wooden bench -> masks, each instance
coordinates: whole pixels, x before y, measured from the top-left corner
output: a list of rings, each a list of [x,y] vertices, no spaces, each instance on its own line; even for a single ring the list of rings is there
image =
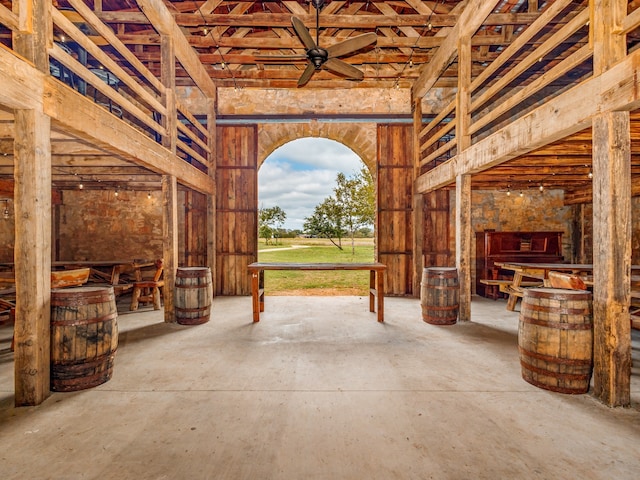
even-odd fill
[[[480,283],[490,286],[498,286],[500,292],[509,295],[514,295],[521,298],[523,293],[521,288],[542,286],[544,282],[540,281],[521,281],[519,286],[515,287],[513,285],[513,280],[505,279],[496,280],[492,279],[481,279]]]
[[[248,268],[251,275],[253,313],[253,321],[258,322],[260,318],[260,312],[264,312],[264,270],[298,270],[321,271],[329,271],[338,270],[342,271],[357,270],[370,270],[369,310],[375,313],[376,301],[377,296],[377,318],[379,322],[383,322],[384,316],[384,273],[386,266],[380,263],[261,263],[257,262],[249,265]]]

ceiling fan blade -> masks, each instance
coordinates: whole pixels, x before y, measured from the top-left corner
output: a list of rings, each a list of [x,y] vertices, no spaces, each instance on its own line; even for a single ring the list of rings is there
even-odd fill
[[[301,76],[298,81],[297,86],[300,87],[304,86],[309,81],[316,69],[314,65],[310,62],[309,62],[306,68]]]
[[[329,58],[335,58],[353,52],[377,42],[377,36],[375,33],[371,32],[347,39],[326,49],[328,53]]]
[[[331,71],[352,79],[360,80],[364,78],[364,73],[357,68],[343,61],[334,58],[330,58],[323,64],[327,69]]]
[[[292,16],[291,18],[294,29],[301,40],[306,49],[308,50],[316,48],[316,44],[311,35],[309,31],[304,24],[298,17]]]

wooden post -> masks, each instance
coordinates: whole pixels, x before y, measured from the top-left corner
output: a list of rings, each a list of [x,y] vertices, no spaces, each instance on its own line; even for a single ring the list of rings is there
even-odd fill
[[[177,180],[176,176],[162,175],[162,202],[163,224],[163,238],[164,280],[165,284],[164,289],[164,316],[165,322],[171,323],[175,322],[174,300],[176,271],[178,266],[179,253],[178,252],[178,201]]]
[[[594,77],[608,70],[613,65],[624,58],[626,54],[626,36],[615,32],[622,31],[622,23],[627,14],[627,0],[590,0],[590,34],[593,44]]]
[[[413,261],[414,265],[413,272],[412,289],[414,297],[419,297],[421,289],[420,284],[423,267],[424,220],[424,199],[422,194],[414,194],[412,203],[413,215]],[[420,162],[421,158],[420,149],[420,133],[422,129],[422,100],[418,98],[412,100],[413,116],[413,140],[414,172],[413,177],[414,183],[420,172]]]
[[[472,241],[471,234],[471,175],[457,175],[456,180],[456,265],[458,270],[460,290],[459,305],[459,321],[471,321],[471,245]]]
[[[50,395],[50,292],[51,252],[51,168],[50,119],[39,107],[27,110],[15,110],[14,165],[15,195],[15,247],[14,254],[16,285],[16,318],[14,331],[15,347],[15,406],[39,405]],[[49,13],[50,3],[44,0],[22,0],[12,4],[19,17],[19,31],[13,31],[13,48],[43,72],[49,72],[47,48],[52,42],[51,18]]]
[[[460,289],[460,296],[459,321],[471,321],[471,255],[472,237],[471,214],[471,175],[456,175],[456,266],[458,270]],[[471,138],[469,134],[471,93],[470,89],[471,81],[471,39],[469,35],[459,38],[458,47],[458,91],[456,101],[456,113],[457,123],[456,132],[457,150],[459,154],[470,146]]]
[[[212,274],[212,281],[216,282],[216,266],[217,262],[216,253],[216,196],[217,184],[215,184],[215,189],[213,193],[207,196],[207,219],[206,223],[207,235],[206,245],[207,251],[207,262]],[[217,100],[209,98],[207,105],[207,127],[209,135],[208,140],[208,145],[211,151],[208,155],[209,165],[209,176],[215,180],[216,178],[217,152],[216,148],[217,144],[216,139],[216,116]],[[214,282],[213,292],[217,291]]]
[[[175,94],[175,64],[176,60],[175,53],[175,45],[172,38],[168,35],[161,35],[161,80],[166,89],[163,98],[163,102],[167,110],[167,114],[163,121],[163,125],[166,129],[167,135],[163,137],[162,144],[167,148],[175,155],[177,142],[177,112]]]
[[[170,175],[163,175],[161,180],[162,188],[163,240],[164,278],[164,321],[171,324],[176,321],[174,308],[176,271],[179,264],[178,241],[178,204],[177,177]],[[162,138],[162,144],[170,151],[172,156],[176,155],[177,135],[177,112],[175,92],[175,45],[171,36],[162,34],[161,39],[161,80],[166,89],[162,99],[168,113],[163,119],[163,124],[168,134]]]
[[[593,267],[594,282],[593,309],[594,333],[594,394],[607,406],[628,406],[630,402],[631,346],[629,309],[631,264],[631,204],[630,125],[629,112],[609,112],[594,118],[593,127]]]
[[[32,110],[15,110],[14,168],[15,184],[15,249],[14,254],[16,285],[15,358],[15,406],[39,405],[50,393],[50,283],[51,261],[51,167],[50,118],[40,111]]]

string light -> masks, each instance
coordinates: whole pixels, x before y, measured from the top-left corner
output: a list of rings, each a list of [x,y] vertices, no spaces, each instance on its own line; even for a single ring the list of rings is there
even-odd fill
[[[524,196],[523,192],[521,191],[520,190],[519,196],[522,197]]]
[[[408,61],[404,64],[402,69],[399,74],[395,84],[395,88],[398,89],[399,87],[399,81],[407,67],[412,68],[413,64],[412,57],[422,35],[418,35],[414,44],[411,48],[411,52],[410,52]],[[436,5],[432,8],[427,21],[425,28],[430,31],[432,30],[431,18],[436,9],[438,4],[436,1]]]
[[[8,204],[9,200],[7,199],[6,199],[2,201],[6,202],[5,203],[5,207],[3,213],[3,218],[6,220],[10,218],[10,213],[8,208]]]
[[[119,192],[118,188],[116,188],[114,194],[115,197],[118,197],[119,196]]]
[[[593,174],[591,170],[590,170],[588,174],[588,178],[591,179],[593,178]]]
[[[544,187],[542,183],[541,183],[539,187],[540,192],[543,192],[544,191]]]
[[[223,54],[220,50],[218,43],[213,35],[213,30],[205,26],[203,29],[203,34],[206,36],[210,36],[216,47],[217,52],[221,59],[221,67],[223,71],[227,66]],[[234,90],[238,91],[238,86],[233,70],[227,67],[227,69],[231,75],[232,81],[234,86]],[[204,15],[200,8],[196,6],[196,10],[200,15],[204,23],[206,24],[206,20]],[[227,5],[228,10],[230,5]]]
[[[151,200],[151,192],[149,191],[147,196],[149,200],[150,198]]]

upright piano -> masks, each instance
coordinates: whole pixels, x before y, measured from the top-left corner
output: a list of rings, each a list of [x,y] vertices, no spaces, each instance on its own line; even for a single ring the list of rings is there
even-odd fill
[[[511,277],[512,272],[502,271],[494,264],[498,262],[551,263],[563,263],[562,248],[562,231],[502,231],[486,230],[481,232],[476,232],[476,293],[489,298],[497,298],[500,294],[497,286],[481,284],[480,280],[485,279],[497,280]]]

